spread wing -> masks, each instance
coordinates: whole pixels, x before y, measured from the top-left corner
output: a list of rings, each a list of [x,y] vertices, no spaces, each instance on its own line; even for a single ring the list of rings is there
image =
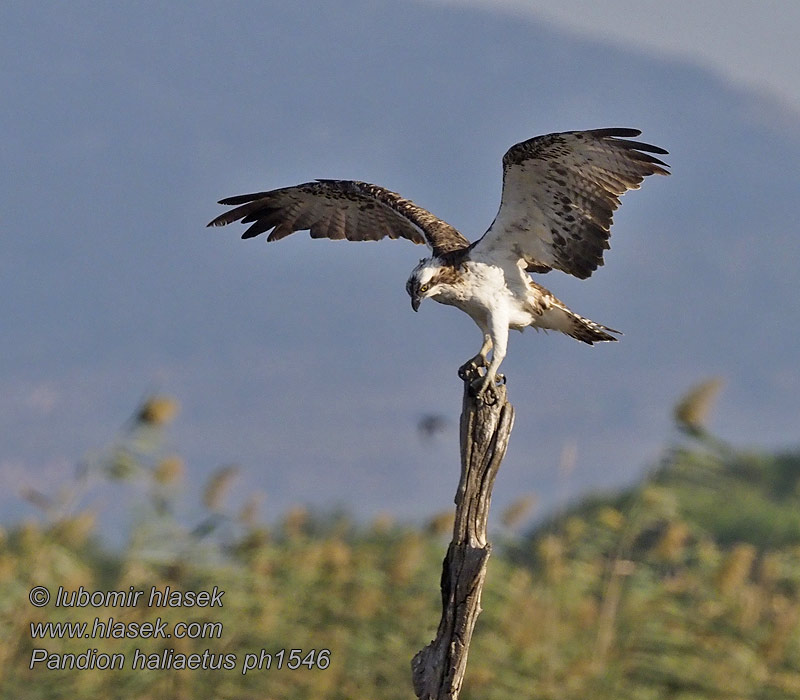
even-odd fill
[[[218,203],[237,207],[212,220],[208,226],[222,226],[235,221],[251,225],[241,237],[250,238],[272,229],[267,241],[279,240],[298,230],[309,230],[312,238],[346,239],[356,241],[404,238],[416,243],[427,243],[435,255],[465,248],[470,244],[456,229],[410,201],[387,189],[364,182],[341,180],[319,180],[291,187],[227,198]]]
[[[650,154],[666,154],[665,149],[624,138],[639,136],[639,130],[614,128],[585,131],[574,131],[541,136],[516,144],[508,150],[503,159],[504,174],[501,204],[496,218],[484,236],[474,246],[474,253],[524,260],[528,271],[545,272],[555,268],[580,278],[588,278],[603,262],[603,253],[608,247],[613,213],[621,203],[619,197],[629,189],[638,189],[645,176],[656,174],[668,175],[667,165]]]

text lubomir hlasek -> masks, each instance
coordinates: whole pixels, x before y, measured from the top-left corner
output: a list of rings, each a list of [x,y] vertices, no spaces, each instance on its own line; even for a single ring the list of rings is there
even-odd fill
[[[112,591],[88,591],[81,586],[76,590],[66,590],[60,586],[56,594],[55,607],[134,607],[140,604],[146,604],[146,607],[165,607],[174,608],[197,607],[223,607],[222,598],[225,592],[214,586],[211,590],[191,591],[176,590],[167,585],[162,589],[152,585],[145,599],[146,590],[140,590],[130,586],[128,590]]]

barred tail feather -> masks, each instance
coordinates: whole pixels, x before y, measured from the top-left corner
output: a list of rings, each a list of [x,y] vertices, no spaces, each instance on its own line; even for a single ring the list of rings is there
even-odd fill
[[[619,340],[610,333],[621,335],[621,332],[590,320],[570,312],[572,322],[571,329],[568,333],[571,337],[591,345],[595,342],[614,341]]]
[[[621,332],[590,320],[575,313],[559,300],[554,297],[549,297],[549,309],[543,313],[543,327],[558,330],[578,340],[591,345],[597,342],[605,342],[615,341],[619,339],[610,334],[621,335]]]

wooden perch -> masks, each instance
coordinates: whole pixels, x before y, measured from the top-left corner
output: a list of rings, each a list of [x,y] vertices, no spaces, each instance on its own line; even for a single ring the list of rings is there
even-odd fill
[[[480,601],[491,546],[488,542],[486,533],[493,483],[506,450],[513,423],[514,409],[507,401],[505,385],[497,387],[497,401],[491,405],[470,395],[470,385],[477,375],[471,372],[464,379],[464,390],[460,428],[461,452],[461,476],[455,499],[456,508],[453,538],[443,563],[441,586],[443,611],[435,640],[415,655],[411,665],[414,690],[419,700],[457,700],[465,672],[470,642],[477,617],[481,610]]]

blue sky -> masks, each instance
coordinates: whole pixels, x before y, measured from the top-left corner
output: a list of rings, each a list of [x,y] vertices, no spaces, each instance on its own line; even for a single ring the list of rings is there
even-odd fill
[[[521,492],[537,491],[545,508],[560,496],[631,481],[656,459],[670,431],[669,408],[689,384],[712,374],[727,378],[714,428],[730,439],[767,446],[795,446],[798,409],[796,266],[800,245],[793,229],[800,123],[789,92],[750,90],[752,81],[706,51],[669,51],[643,40],[644,14],[627,14],[635,41],[625,42],[618,32],[557,24],[552,7],[546,22],[501,7],[352,1],[335,7],[284,3],[194,4],[191,10],[152,2],[122,7],[84,3],[10,4],[0,9],[4,142],[3,205],[7,214],[0,243],[0,296],[7,341],[0,373],[0,421],[5,434],[0,466],[9,513],[21,513],[15,494],[26,484],[52,492],[84,455],[108,443],[145,393],[156,390],[177,396],[184,407],[171,435],[172,447],[186,456],[193,489],[220,464],[241,464],[241,492],[265,491],[267,516],[297,502],[419,517],[450,505],[457,474],[456,430],[461,395],[455,368],[478,349],[479,333],[464,315],[433,303],[412,314],[403,283],[423,251],[401,242],[356,245],[310,240],[302,233],[276,245],[240,240],[235,229],[206,229],[221,197],[324,177],[362,178],[395,189],[460,228],[470,239],[481,235],[497,211],[501,155],[510,144],[542,132],[576,128],[631,125],[668,150],[675,175],[658,179],[623,199],[605,268],[586,282],[550,274],[543,281],[577,312],[625,332],[622,343],[595,348],[534,332],[513,336],[505,367],[518,413],[512,444],[497,486],[498,508]],[[447,417],[452,428],[432,445],[418,440],[416,421],[429,412]],[[696,32],[696,15],[664,17],[660,26],[677,40]],[[758,22],[745,45],[787,48]],[[557,473],[560,454],[574,445],[578,458],[569,484]]]

